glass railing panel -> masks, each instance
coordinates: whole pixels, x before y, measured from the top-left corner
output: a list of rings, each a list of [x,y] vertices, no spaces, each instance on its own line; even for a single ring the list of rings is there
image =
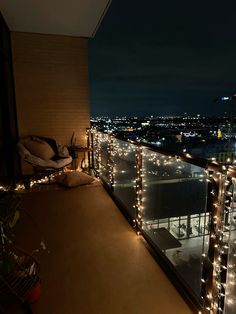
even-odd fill
[[[113,151],[114,173],[114,188],[113,190],[115,195],[124,205],[127,210],[129,215],[133,218],[135,218],[135,208],[136,190],[135,192],[136,176],[135,155],[136,147],[135,145],[127,142],[115,139],[113,141]]]
[[[96,150],[95,155],[95,168],[101,177],[107,182],[109,182],[109,165],[108,167],[109,161],[109,136],[108,134],[100,133],[98,132],[95,137],[94,141]]]
[[[115,196],[124,206],[131,217],[136,220],[137,226],[141,227],[146,239],[153,244],[159,254],[163,255],[169,260],[166,264],[170,268],[174,267],[186,288],[200,298],[202,292],[204,307],[209,300],[209,291],[211,292],[211,283],[212,273],[216,278],[212,282],[218,292],[214,297],[225,314],[235,314],[236,298],[236,203],[235,180],[229,176],[234,174],[231,167],[231,172],[227,172],[227,167],[217,168],[217,165],[208,165],[209,177],[204,168],[194,165],[190,155],[188,160],[163,154],[146,147],[138,148],[135,144],[117,139],[106,134],[96,133],[93,141],[95,149],[94,165],[100,175],[110,186]],[[215,215],[223,223],[218,231],[214,226]],[[212,215],[211,223],[209,210],[214,212],[215,206],[225,212]],[[211,247],[209,247],[209,228],[211,228]],[[214,261],[220,261],[220,272],[216,272],[218,265]],[[219,245],[213,241],[216,232]],[[217,254],[216,247],[219,247],[220,259]],[[139,213],[136,218],[135,204]],[[136,195],[136,182],[138,191]],[[208,267],[212,262],[213,267]],[[215,303],[210,303],[213,308]]]
[[[208,228],[209,216],[206,209],[207,205],[207,175],[204,169],[189,163],[183,161],[178,158],[164,155],[153,151],[147,148],[143,148],[143,213],[142,226],[143,230],[153,242],[169,260],[186,283],[192,288],[196,295],[200,297],[202,268],[202,252],[207,250],[209,234]]]

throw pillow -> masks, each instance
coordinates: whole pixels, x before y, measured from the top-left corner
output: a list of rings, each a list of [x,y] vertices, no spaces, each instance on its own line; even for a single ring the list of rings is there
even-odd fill
[[[24,145],[31,154],[44,160],[48,160],[52,159],[55,155],[54,151],[52,149],[49,144],[42,140],[38,140],[28,138],[24,141]]]
[[[74,187],[82,185],[86,185],[92,183],[94,180],[94,178],[83,172],[73,171],[69,172],[63,173],[60,175],[55,177],[55,181],[58,183],[68,187]]]

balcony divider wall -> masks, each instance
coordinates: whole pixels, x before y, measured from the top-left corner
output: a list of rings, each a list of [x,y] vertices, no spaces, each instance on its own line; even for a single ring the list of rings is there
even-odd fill
[[[16,99],[17,118],[19,137],[34,135],[53,138],[59,143],[65,145],[77,145],[86,146],[86,128],[90,127],[90,123],[88,83],[88,39],[84,38],[56,35],[15,32],[11,32],[11,37]],[[22,162],[22,170],[23,174],[32,174],[32,168],[29,164]]]

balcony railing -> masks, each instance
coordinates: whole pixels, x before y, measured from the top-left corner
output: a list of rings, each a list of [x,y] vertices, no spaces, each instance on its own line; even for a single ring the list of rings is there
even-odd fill
[[[93,152],[90,158],[90,163],[109,189],[114,199],[122,206],[137,232],[143,236],[152,247],[152,251],[170,278],[179,290],[198,313],[222,313],[229,314],[233,313],[236,305],[236,214],[234,208],[234,189],[236,174],[235,168],[231,166],[224,166],[201,159],[196,159],[188,154],[176,155],[159,150],[154,147],[137,142],[121,140],[111,135],[92,130],[88,134],[89,144]]]

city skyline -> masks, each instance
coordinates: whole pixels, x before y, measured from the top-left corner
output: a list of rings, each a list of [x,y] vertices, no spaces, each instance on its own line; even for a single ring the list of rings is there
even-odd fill
[[[128,2],[113,0],[101,26],[95,37],[90,40],[90,53],[89,57],[90,69],[91,115],[134,115],[141,116],[149,114],[158,115],[178,115],[184,112],[188,114],[217,115],[227,111],[227,104],[214,103],[214,99],[219,96],[232,95],[235,91],[235,78],[236,63],[235,59],[236,47],[236,35],[234,31],[234,15],[236,4],[232,1],[227,1],[223,3],[219,1],[200,2],[193,4],[184,0],[180,3],[148,1],[144,6],[140,2],[132,1]]]

